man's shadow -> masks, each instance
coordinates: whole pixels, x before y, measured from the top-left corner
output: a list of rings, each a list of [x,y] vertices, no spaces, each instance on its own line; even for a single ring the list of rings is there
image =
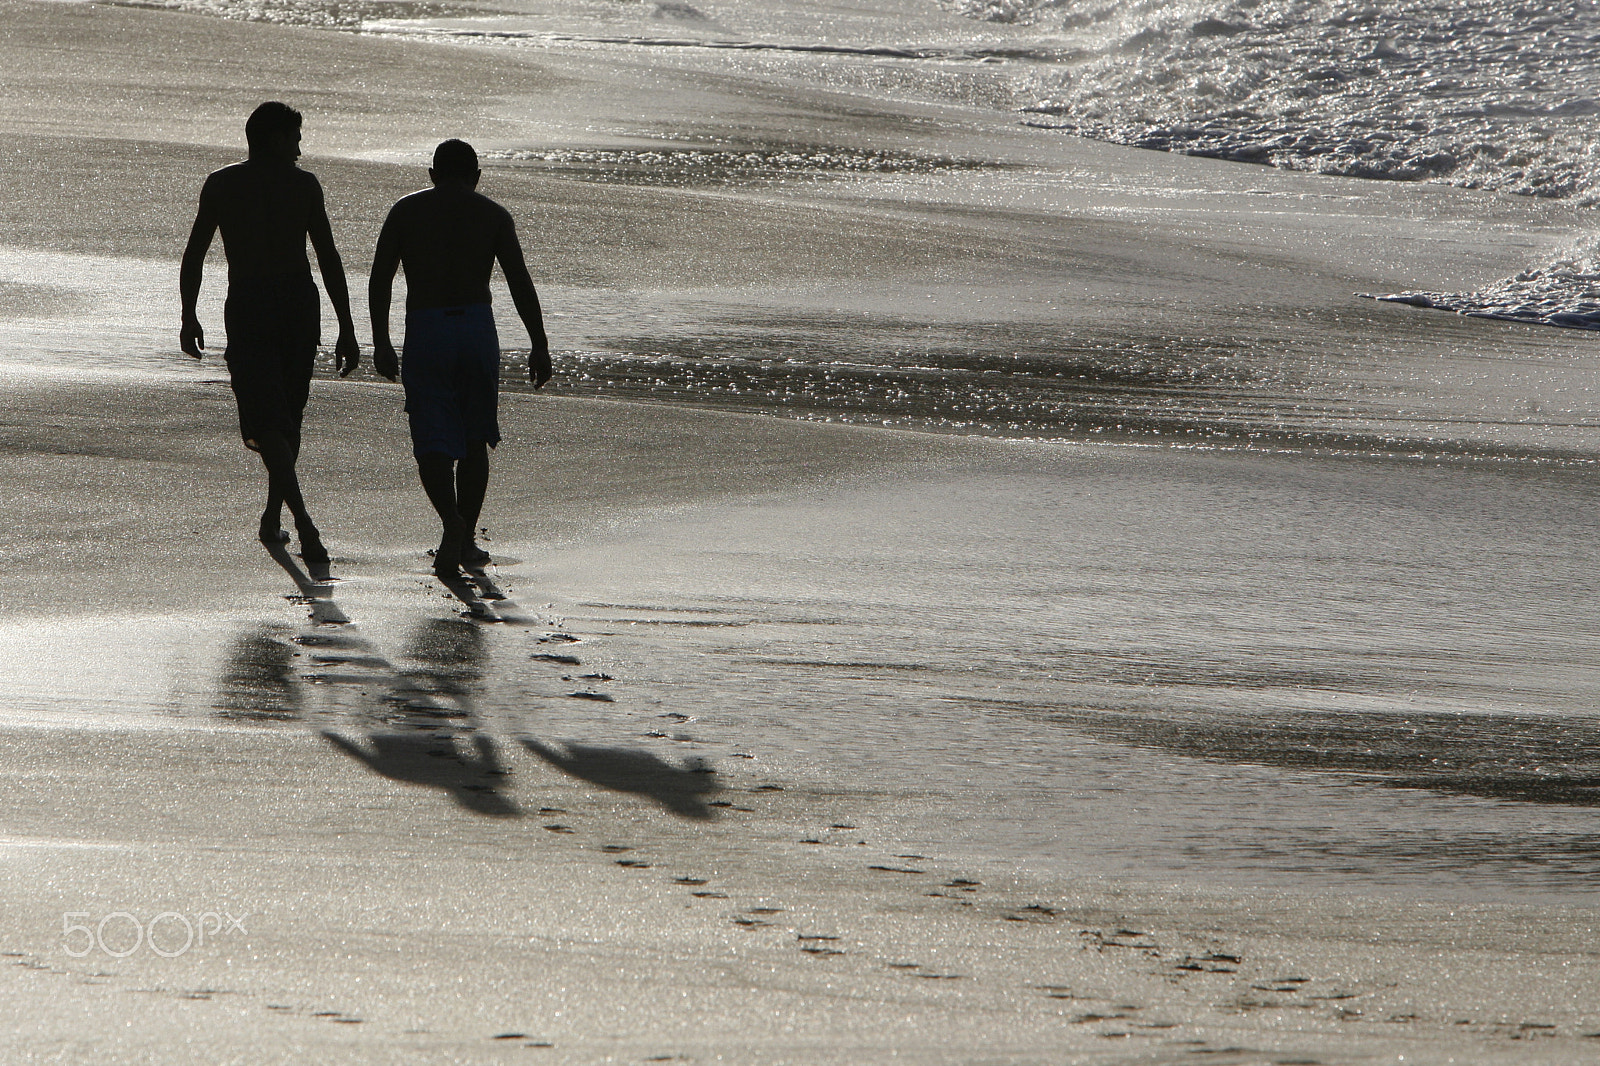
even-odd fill
[[[523,746],[551,765],[575,777],[614,791],[633,793],[647,797],[678,816],[698,820],[710,820],[714,813],[705,801],[719,791],[714,771],[697,757],[680,766],[640,750],[568,743],[559,749],[527,737],[521,737]]]
[[[441,789],[457,804],[476,813],[498,817],[516,817],[522,813],[515,803],[498,791],[506,772],[490,737],[480,732],[471,735],[472,751],[449,736],[441,737],[431,733],[371,733],[367,738],[371,749],[325,729],[320,734],[332,745],[376,773],[397,781]]]
[[[388,701],[394,713],[386,729],[369,731],[363,745],[325,729],[321,734],[329,743],[380,775],[403,782],[442,789],[456,804],[477,813],[504,818],[521,815],[518,806],[498,790],[507,773],[489,736],[476,730],[474,698],[483,680],[489,655],[479,626],[459,619],[427,619],[413,636],[404,656],[419,666],[397,672]],[[453,707],[439,701],[442,695]]]

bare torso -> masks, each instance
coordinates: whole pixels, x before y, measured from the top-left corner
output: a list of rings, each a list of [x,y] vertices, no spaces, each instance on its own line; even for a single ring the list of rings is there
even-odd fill
[[[321,187],[314,176],[288,163],[251,160],[221,169],[208,177],[201,195],[201,214],[210,216],[221,231],[231,279],[311,275],[305,242],[314,224],[325,217]]]
[[[496,259],[516,247],[514,225],[508,212],[489,198],[466,189],[432,188],[402,198],[391,210],[380,237],[380,255],[386,251],[397,254],[405,274],[408,310],[490,303],[489,281]]]

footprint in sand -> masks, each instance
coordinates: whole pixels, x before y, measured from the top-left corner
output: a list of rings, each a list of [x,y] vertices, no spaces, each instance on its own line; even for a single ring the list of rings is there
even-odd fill
[[[549,824],[542,827],[548,831],[560,834],[570,834],[575,833],[575,830],[565,825],[559,824]]]
[[[708,883],[706,879],[684,876],[675,877],[673,883],[680,885],[691,886],[700,886]]]
[[[1252,990],[1279,993],[1297,993],[1304,990],[1301,986],[1310,981],[1302,976],[1276,979],[1266,983],[1251,984]]]
[[[797,938],[802,952],[815,957],[823,957],[840,956],[846,953],[832,945],[840,940],[838,936],[814,934],[799,934]]]
[[[886,962],[885,964],[888,968],[900,971],[908,976],[929,980],[955,980],[964,979],[964,975],[943,973],[925,970],[921,964],[910,962]]]
[[[566,665],[581,665],[580,660],[574,656],[555,653],[535,653],[529,656],[531,660]]]
[[[1185,956],[1175,967],[1178,971],[1216,973],[1236,973],[1238,965],[1242,961],[1240,956],[1223,953],[1213,952],[1199,957]],[[1116,944],[1111,946],[1134,946],[1132,945]]]
[[[710,899],[725,899],[729,898],[726,894],[714,891],[700,891],[691,893],[692,897]]]

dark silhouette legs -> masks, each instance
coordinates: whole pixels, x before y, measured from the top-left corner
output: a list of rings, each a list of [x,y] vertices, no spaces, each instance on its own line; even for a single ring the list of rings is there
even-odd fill
[[[270,463],[268,469],[268,496],[260,521],[261,539],[265,542],[286,542],[289,536],[281,529],[281,514],[284,498],[277,481],[272,475]],[[294,431],[293,435],[285,432],[284,437],[290,453],[291,464],[297,464],[300,447],[300,434]],[[252,439],[245,445],[261,454],[259,442]],[[267,457],[263,454],[264,463]]]
[[[419,474],[426,494],[442,521],[443,535],[435,555],[434,572],[443,577],[458,577],[460,565],[480,566],[488,561],[488,555],[474,544],[474,532],[482,509],[488,481],[488,457],[486,443],[469,443],[466,457],[458,461],[441,452],[428,452],[417,458]]]
[[[466,540],[463,546],[463,561],[472,561],[466,558],[467,552],[477,550],[473,540],[485,498],[489,474],[488,449],[482,442],[469,446],[467,456],[457,463],[456,476],[457,509],[466,527]]]
[[[295,468],[300,444],[300,434],[271,430],[256,434],[253,442],[267,469],[269,486],[267,503],[260,524],[261,539],[265,542],[281,542],[286,539],[279,526],[282,506],[286,504],[290,509],[301,543],[301,556],[309,564],[327,563],[329,558],[316,527],[309,515],[301,493]]]

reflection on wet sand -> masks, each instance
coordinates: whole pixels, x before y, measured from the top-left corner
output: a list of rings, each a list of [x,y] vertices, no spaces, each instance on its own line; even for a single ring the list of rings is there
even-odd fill
[[[305,719],[317,714],[331,721],[355,719],[357,736],[345,736],[328,727],[319,731],[329,744],[373,771],[390,779],[440,789],[464,809],[495,817],[514,817],[521,812],[499,789],[506,772],[490,737],[477,730],[474,698],[483,680],[489,654],[479,627],[455,617],[423,619],[403,652],[407,667],[399,668],[363,637],[333,599],[333,584],[324,573],[317,579],[304,572],[282,545],[272,544],[266,550],[293,580],[298,593],[290,598],[308,608],[309,622],[297,632],[281,626],[257,626],[234,639],[223,667],[215,709],[219,715],[235,719],[272,720]]]
[[[303,708],[300,690],[291,668],[295,654],[291,646],[282,639],[283,627],[264,625],[244,632],[235,637],[229,646],[214,708],[220,717],[249,720],[292,720],[302,717]]]
[[[421,668],[408,674],[453,698],[469,698],[481,687],[488,661],[488,653],[483,632],[477,624],[458,618],[429,618],[422,623],[411,639],[405,655],[407,659],[421,664]]]
[[[706,801],[719,790],[713,770],[699,758],[691,759],[682,767],[640,750],[568,743],[557,749],[525,736],[520,743],[548,763],[575,777],[614,791],[634,793],[647,797],[673,813],[686,818],[709,821],[714,815]]]
[[[482,728],[477,704],[490,666],[489,642],[481,625],[460,617],[422,619],[395,664],[363,637],[333,599],[333,582],[309,577],[280,544],[266,548],[295,583],[298,593],[291,598],[309,608],[309,624],[296,633],[286,627],[258,626],[236,637],[223,671],[215,710],[228,718],[305,719],[320,715],[329,724],[318,732],[332,747],[390,780],[440,789],[462,808],[493,817],[516,817],[522,810],[500,790],[507,773],[492,738]],[[698,757],[680,765],[635,749],[576,743],[554,746],[523,736],[520,743],[546,763],[576,778],[609,790],[642,796],[681,818],[709,821],[715,814],[708,802],[720,789],[713,769]],[[572,658],[545,655],[537,661]]]

